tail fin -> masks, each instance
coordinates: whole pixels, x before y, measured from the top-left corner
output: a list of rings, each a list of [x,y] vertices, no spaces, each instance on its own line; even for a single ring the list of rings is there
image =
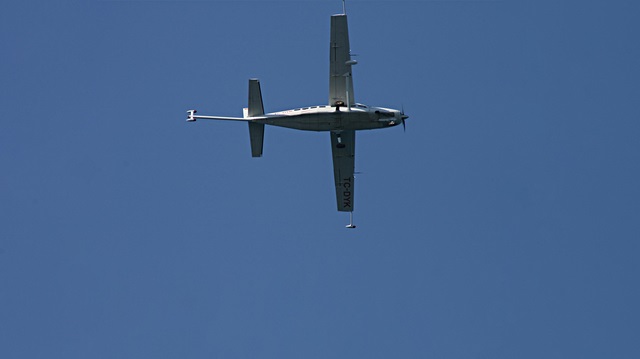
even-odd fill
[[[249,79],[248,109],[245,112],[245,117],[264,116],[264,110],[259,80],[257,79]],[[264,129],[264,124],[252,122],[248,122],[252,157],[261,157],[263,151]]]

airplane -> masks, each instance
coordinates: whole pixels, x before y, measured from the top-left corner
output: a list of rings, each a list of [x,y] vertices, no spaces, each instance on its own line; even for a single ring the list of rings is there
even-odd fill
[[[352,66],[358,64],[351,56],[349,41],[347,17],[343,1],[343,14],[331,15],[330,48],[329,93],[327,105],[310,106],[270,113],[264,112],[260,83],[258,79],[249,79],[248,107],[243,109],[243,117],[231,117],[196,115],[197,110],[188,110],[187,122],[192,122],[198,119],[240,121],[248,123],[252,157],[261,157],[263,152],[264,128],[268,125],[308,131],[326,131],[330,133],[333,162],[337,209],[341,212],[350,212],[350,221],[346,228],[356,228],[353,222],[354,198],[355,136],[356,131],[393,127],[401,124],[405,127],[405,121],[408,117],[403,110],[369,106],[355,102],[352,71]]]

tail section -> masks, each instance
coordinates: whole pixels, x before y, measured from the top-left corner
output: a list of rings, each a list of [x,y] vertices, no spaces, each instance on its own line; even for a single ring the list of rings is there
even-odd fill
[[[251,147],[252,157],[261,157],[263,150],[264,128],[264,124],[249,122],[249,130]]]
[[[260,84],[258,79],[250,79],[249,82],[248,107],[244,112],[244,118],[251,117],[260,116],[264,115],[264,110],[261,91]],[[261,157],[263,151],[264,129],[264,124],[252,122],[248,122],[252,157]]]
[[[264,110],[260,85],[259,79],[250,79],[249,82],[248,107],[248,116],[251,117],[260,116],[264,115]]]

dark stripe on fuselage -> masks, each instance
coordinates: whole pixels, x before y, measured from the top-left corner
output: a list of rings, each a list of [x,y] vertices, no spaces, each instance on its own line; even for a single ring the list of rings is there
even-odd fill
[[[264,123],[270,125],[295,129],[313,131],[357,130],[363,130],[381,128],[389,126],[387,122],[381,122],[369,112],[335,112],[313,113],[294,115],[268,115],[269,118],[262,120],[257,120],[257,122]]]

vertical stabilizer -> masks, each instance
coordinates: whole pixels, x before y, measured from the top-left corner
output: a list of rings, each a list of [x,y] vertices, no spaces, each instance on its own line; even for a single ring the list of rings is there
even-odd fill
[[[250,79],[249,82],[248,107],[245,114],[245,117],[264,116],[264,110],[259,80],[257,79]],[[252,122],[248,122],[252,157],[261,157],[263,151],[264,129],[264,124]]]

